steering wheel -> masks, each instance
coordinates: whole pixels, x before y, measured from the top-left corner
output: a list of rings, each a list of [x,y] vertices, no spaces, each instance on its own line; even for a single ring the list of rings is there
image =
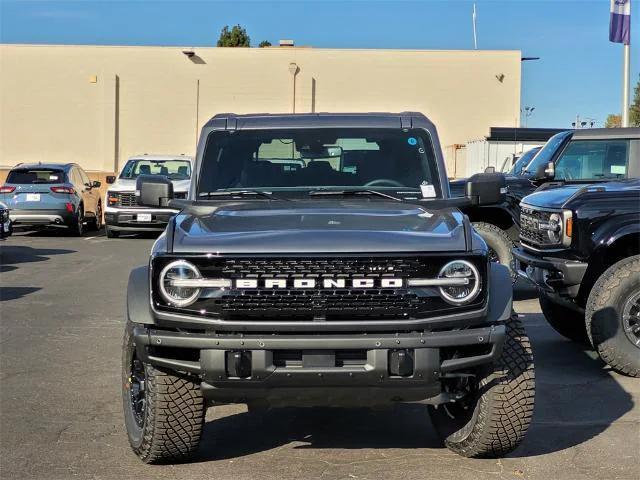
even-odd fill
[[[369,182],[364,185],[365,187],[380,186],[385,186],[404,187],[404,185],[397,181],[392,179],[387,179],[383,178],[381,179],[377,179]]]

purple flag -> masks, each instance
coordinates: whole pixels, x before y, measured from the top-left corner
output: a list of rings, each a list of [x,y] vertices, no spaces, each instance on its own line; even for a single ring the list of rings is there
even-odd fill
[[[626,45],[630,45],[630,32],[631,0],[611,0],[610,34],[609,37],[611,42],[618,43],[622,43]]]

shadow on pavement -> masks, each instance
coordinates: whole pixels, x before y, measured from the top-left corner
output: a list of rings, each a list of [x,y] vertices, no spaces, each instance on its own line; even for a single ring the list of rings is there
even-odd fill
[[[15,270],[15,265],[23,263],[39,262],[48,260],[50,256],[64,254],[75,253],[75,250],[63,249],[33,248],[33,247],[18,245],[4,245],[0,251],[0,271],[4,273],[10,271]]]
[[[370,448],[444,448],[429,419],[426,406],[415,404],[399,404],[385,410],[357,409],[277,409],[260,412],[240,413],[206,422],[200,451],[196,460],[201,462],[239,457],[275,448],[291,442],[305,442],[296,448],[314,449],[333,448],[351,449]],[[523,319],[531,337],[536,364],[536,404],[533,422],[523,444],[508,457],[514,458],[533,457],[564,450],[584,443],[599,435],[634,407],[631,395],[622,388],[617,379],[594,353],[562,338],[546,325],[540,314],[525,314]]]
[[[421,448],[438,448],[443,446],[429,420],[426,406],[415,404],[399,404],[389,408],[377,410],[368,409],[296,408],[287,408],[241,413],[206,422],[199,453],[194,460],[200,462],[234,458],[272,449],[293,442],[303,442],[296,449],[333,448],[337,449],[390,448],[414,449]]]
[[[541,314],[525,314],[523,319],[526,324],[534,324],[527,329],[533,343],[536,368],[536,403],[532,425],[523,444],[509,457],[529,457],[542,455],[567,449],[584,443],[604,432],[611,424],[619,419],[634,407],[633,397],[621,385],[618,380],[620,376],[614,373],[591,351],[578,344],[565,339],[548,327]],[[544,324],[544,328],[538,328],[534,323],[537,319]]]
[[[35,287],[0,287],[0,302],[19,299],[31,293],[41,290],[41,288]]]

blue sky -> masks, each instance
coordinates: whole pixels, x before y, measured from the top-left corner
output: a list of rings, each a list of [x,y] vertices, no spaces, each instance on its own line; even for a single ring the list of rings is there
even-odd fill
[[[254,45],[265,39],[275,44],[281,38],[292,38],[297,44],[317,47],[348,48],[466,49],[474,47],[471,24],[472,1],[455,0],[439,1],[370,0],[224,1],[153,0],[139,1],[115,0],[106,1],[84,0],[65,1],[49,0],[0,0],[0,41],[4,43],[27,43],[204,46],[214,44],[223,25],[239,23],[246,27]],[[568,127],[577,114],[604,122],[607,114],[621,111],[622,45],[608,43],[609,0],[477,0],[479,43],[480,49],[521,49],[524,56],[540,56],[541,60],[523,64],[522,106],[531,105],[537,107],[528,126],[553,127]],[[640,71],[640,0],[633,0],[634,14],[632,21],[632,86],[637,82]]]

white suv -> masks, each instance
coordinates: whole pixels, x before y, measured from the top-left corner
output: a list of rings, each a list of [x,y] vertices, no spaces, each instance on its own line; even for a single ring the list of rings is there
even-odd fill
[[[163,231],[169,220],[178,211],[167,208],[151,208],[138,206],[136,200],[136,180],[139,175],[149,174],[166,176],[172,181],[174,190],[174,198],[185,200],[188,196],[193,162],[193,158],[182,155],[151,155],[145,154],[132,157],[126,162],[118,177],[112,176],[107,177],[107,182],[110,186],[105,196],[105,226],[107,238],[117,238],[122,231],[138,232],[143,231]]]

